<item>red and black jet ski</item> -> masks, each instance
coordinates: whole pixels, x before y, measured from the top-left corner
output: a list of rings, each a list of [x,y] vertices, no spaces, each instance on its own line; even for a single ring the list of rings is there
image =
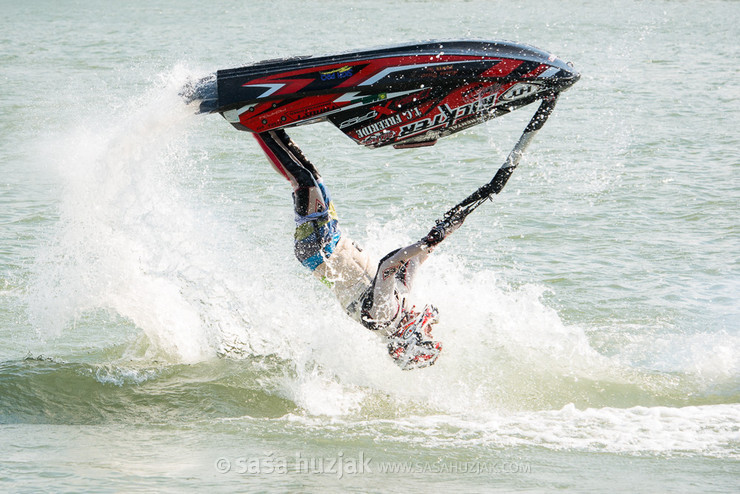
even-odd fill
[[[549,53],[530,46],[502,41],[467,41],[463,40],[416,43],[320,57],[301,57],[266,61],[235,69],[221,70],[186,89],[184,95],[189,102],[198,101],[201,113],[219,113],[238,129],[256,133],[328,120],[357,143],[370,147],[386,146],[409,147],[435,144],[436,140],[539,100],[555,97],[575,83],[581,77],[569,64]]]

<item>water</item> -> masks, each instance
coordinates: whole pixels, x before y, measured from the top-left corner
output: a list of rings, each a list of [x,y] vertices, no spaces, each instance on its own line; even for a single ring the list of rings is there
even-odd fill
[[[451,487],[463,492],[574,490],[729,492],[736,489],[740,454],[740,271],[738,260],[740,87],[737,81],[739,7],[736,2],[619,2],[605,5],[551,2],[389,2],[337,7],[334,2],[171,3],[5,2],[1,22],[0,168],[0,487],[9,492],[265,491],[358,492]],[[346,318],[330,295],[292,259],[292,213],[288,186],[271,170],[251,139],[216,116],[196,116],[181,104],[176,91],[189,78],[267,58],[348,50],[419,39],[461,37],[506,39],[533,44],[574,62],[583,79],[564,96],[502,195],[484,206],[424,266],[418,284],[418,295],[439,305],[442,318],[436,333],[446,346],[437,366],[405,374],[392,365],[375,337]],[[318,165],[332,190],[345,231],[377,255],[422,236],[441,213],[492,176],[531,115],[527,108],[418,150],[363,149],[326,124],[295,129],[291,134]]]

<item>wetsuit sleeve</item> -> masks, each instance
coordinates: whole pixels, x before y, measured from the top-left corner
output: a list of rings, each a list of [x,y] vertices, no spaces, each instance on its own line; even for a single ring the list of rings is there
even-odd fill
[[[414,278],[420,265],[426,261],[432,249],[425,241],[422,240],[406,247],[390,252],[379,263],[377,272],[370,289],[363,301],[362,307],[361,320],[364,325],[370,329],[375,330],[383,329],[388,330],[395,327],[403,316],[404,312],[409,310],[407,298],[412,288]]]

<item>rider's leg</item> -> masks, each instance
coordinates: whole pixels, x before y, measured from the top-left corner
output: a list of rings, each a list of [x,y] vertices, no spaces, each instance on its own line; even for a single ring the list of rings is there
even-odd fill
[[[312,270],[316,269],[332,252],[340,237],[336,214],[328,192],[317,170],[305,157],[284,131],[278,130],[254,135],[275,170],[289,180],[294,190],[293,194],[296,224],[295,241],[295,254],[301,263]]]

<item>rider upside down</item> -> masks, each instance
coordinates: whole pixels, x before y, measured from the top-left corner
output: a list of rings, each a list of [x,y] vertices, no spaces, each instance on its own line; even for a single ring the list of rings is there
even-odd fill
[[[295,237],[295,254],[298,260],[319,279],[330,287],[347,313],[354,319],[385,338],[389,354],[403,370],[429,366],[435,363],[443,346],[432,338],[432,327],[438,320],[438,310],[430,304],[419,310],[409,304],[408,299],[417,270],[436,246],[462,223],[438,225],[419,241],[388,253],[378,264],[354,242],[341,232],[336,212],[330,195],[318,171],[282,129],[254,135],[275,170],[292,184],[296,226]]]

